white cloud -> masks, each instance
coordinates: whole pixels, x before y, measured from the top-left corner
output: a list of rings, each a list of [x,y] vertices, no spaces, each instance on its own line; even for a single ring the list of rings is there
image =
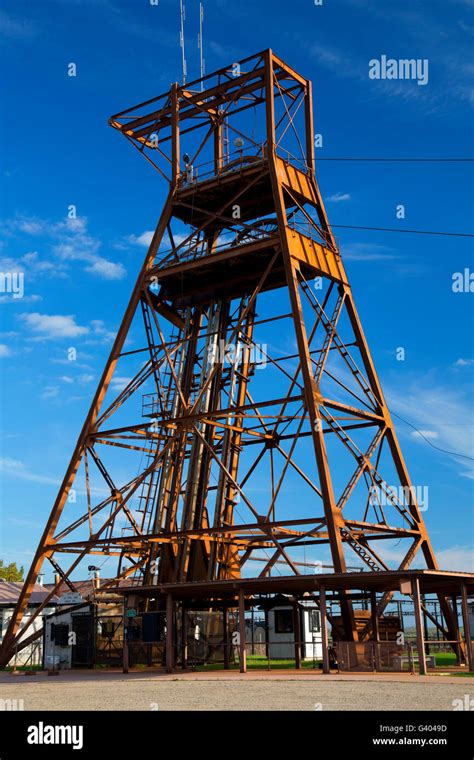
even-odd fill
[[[385,26],[389,22],[393,39],[402,39],[415,50],[423,50],[423,57],[436,64],[436,82],[434,76],[429,88],[418,87],[414,81],[368,80],[368,60],[374,56],[368,54],[363,38],[355,39],[350,52],[341,45],[336,46],[307,40],[300,35],[297,44],[306,48],[309,55],[319,67],[325,67],[332,75],[359,83],[359,98],[372,99],[382,98],[386,103],[397,98],[409,103],[413,102],[420,109],[426,113],[445,111],[451,101],[465,102],[472,98],[472,79],[465,70],[465,62],[472,59],[472,44],[470,36],[457,33],[457,26],[455,18],[448,26],[441,10],[442,4],[426,3],[418,7],[416,3],[382,3],[378,0],[343,0],[360,10],[359,25],[376,23],[381,18]],[[474,7],[473,0],[454,0],[467,7]],[[438,44],[442,38],[444,55],[439,56]]]
[[[20,315],[20,319],[30,328],[32,332],[41,337],[46,339],[50,339],[70,337],[76,337],[89,333],[89,328],[77,324],[74,316],[68,315],[47,315],[34,312]]]
[[[415,438],[434,439],[440,438],[439,437],[439,433],[433,430],[416,430],[418,431],[413,431],[411,432],[411,436]]]
[[[34,294],[30,296],[22,296],[21,299],[17,298],[13,295],[4,295],[2,294],[0,298],[0,305],[12,304],[16,304],[21,303],[22,305],[26,303],[37,303],[43,300],[42,296]]]
[[[30,219],[25,219],[17,221],[17,229],[22,232],[26,234],[36,235],[44,233],[44,226],[42,222],[38,220]]]
[[[454,364],[454,366],[459,367],[463,367],[470,366],[474,365],[474,359],[467,359],[459,358]]]
[[[46,386],[43,391],[41,395],[42,398],[46,400],[50,400],[56,398],[59,394],[59,390],[60,390],[58,386]]]
[[[432,376],[421,376],[413,379],[408,385],[384,388],[390,408],[418,429],[421,433],[428,433],[424,440],[420,435],[413,436],[419,443],[428,447],[432,439],[437,441],[431,445],[436,449],[441,449],[438,456],[446,463],[456,462],[460,468],[460,475],[474,479],[474,461],[468,457],[474,457],[474,425],[472,404],[469,394],[460,389],[433,381]],[[402,420],[396,424],[401,431],[405,429]]]
[[[348,193],[336,193],[326,198],[327,202],[332,202],[336,203],[339,202],[348,201],[351,199],[351,195]]]
[[[72,361],[67,358],[61,358],[55,357],[50,359],[51,362],[55,364],[65,365],[69,368],[74,367],[75,369],[90,370],[92,369],[90,365],[84,362],[76,360]],[[81,351],[79,356],[83,357],[86,355]],[[86,356],[90,359],[89,355]]]
[[[474,572],[474,547],[465,545],[457,545],[452,547],[436,551],[437,560],[440,568],[455,571]]]
[[[442,549],[435,548],[435,555],[440,569],[443,570],[463,572],[474,572],[474,547],[467,545],[457,545]],[[397,564],[401,562],[405,555],[406,551],[406,547],[401,544],[398,547],[394,546],[387,548],[386,546],[380,547],[380,555],[385,562]],[[426,567],[421,550],[416,555],[411,568],[422,568]]]
[[[18,218],[4,222],[5,235],[9,236],[21,234],[25,235],[50,238],[52,245],[52,251],[57,261],[53,262],[40,262],[37,253],[28,254],[18,260],[18,265],[24,269],[41,272],[46,271],[56,274],[64,275],[72,262],[82,262],[86,264],[83,271],[103,279],[113,280],[122,279],[127,272],[121,263],[111,261],[98,254],[102,242],[88,233],[88,221],[86,217],[75,217],[53,222],[36,218]]]
[[[61,481],[51,477],[31,471],[23,461],[8,457],[0,457],[0,472],[4,476],[11,477],[13,481],[22,480],[40,483],[57,487],[60,485]],[[91,494],[102,497],[110,495],[110,491],[103,487],[91,486]],[[86,496],[86,491],[81,488],[76,488],[77,495]]]
[[[139,245],[148,248],[151,243],[154,234],[153,230],[144,231],[144,232],[137,236],[133,235],[133,234],[128,237],[128,241],[132,244]]]
[[[126,270],[122,264],[109,261],[102,258],[97,258],[92,264],[86,267],[86,271],[92,274],[96,274],[105,279],[112,280],[116,280],[123,279],[126,275]]]
[[[75,377],[68,375],[63,375],[58,378],[58,380],[68,385],[77,383],[82,384],[88,384],[96,377],[92,374],[83,373]]]
[[[145,248],[149,248],[154,234],[154,230],[147,230],[137,236],[133,234],[128,236],[126,240],[129,244],[141,246]],[[191,232],[179,232],[173,231],[173,237],[174,243],[176,247],[188,238]],[[160,247],[160,251],[171,249],[171,241],[167,232],[163,237]]]
[[[116,332],[107,329],[103,320],[91,320],[90,325],[94,335],[101,337],[102,341],[108,343],[114,340],[116,336]]]
[[[370,243],[348,243],[341,246],[341,253],[344,260],[347,260],[367,262],[380,260],[385,261],[395,260],[399,258],[393,251],[393,249],[388,246]]]
[[[131,382],[132,378],[119,376],[114,376],[111,381],[111,390],[115,392],[119,392],[123,390]]]
[[[0,271],[5,272],[22,272],[28,275],[33,274],[41,274],[45,273],[57,276],[64,276],[64,266],[57,262],[46,261],[40,258],[37,251],[29,251],[23,255],[15,258],[8,256],[0,257]]]
[[[326,45],[318,44],[312,44],[309,51],[312,56],[317,59],[319,63],[324,64],[327,68],[340,72],[345,70],[341,56],[336,50]]]
[[[5,344],[0,344],[0,358],[4,358],[10,356],[11,354],[10,348]]]
[[[55,479],[42,475],[35,474],[27,469],[22,461],[6,457],[4,458],[0,458],[0,471],[5,475],[10,475],[15,479],[19,479],[37,482],[52,485],[59,485],[59,481]]]

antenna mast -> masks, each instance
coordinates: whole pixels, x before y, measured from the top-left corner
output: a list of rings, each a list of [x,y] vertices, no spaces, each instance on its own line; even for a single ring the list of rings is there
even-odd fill
[[[185,53],[184,23],[185,19],[185,8],[183,0],[180,0],[180,45],[182,52],[182,84],[186,84],[187,68]]]
[[[203,49],[203,29],[204,11],[204,7],[202,2],[200,2],[199,27],[198,41],[198,45],[200,52],[200,77],[202,81],[205,73],[205,63]],[[201,91],[205,90],[204,89],[204,84],[201,80]]]

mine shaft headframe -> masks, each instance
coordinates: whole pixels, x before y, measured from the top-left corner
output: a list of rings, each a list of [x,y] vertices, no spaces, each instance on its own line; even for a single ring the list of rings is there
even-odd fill
[[[189,162],[195,165],[204,149],[210,146],[213,154],[214,169],[218,171],[223,165],[223,128],[229,128],[237,115],[243,116],[250,109],[260,106],[265,110],[265,117],[259,120],[265,131],[263,140],[259,143],[250,135],[234,130],[264,156],[269,149],[292,155],[283,145],[290,135],[298,148],[297,160],[305,172],[314,172],[314,146],[311,81],[303,77],[268,49],[185,85],[173,84],[168,92],[115,114],[109,120],[109,124],[123,134],[135,146],[172,186],[177,184],[183,168],[180,152],[180,140],[200,130],[205,132],[203,140],[196,145],[196,149]],[[275,115],[275,106],[279,101],[280,115]]]

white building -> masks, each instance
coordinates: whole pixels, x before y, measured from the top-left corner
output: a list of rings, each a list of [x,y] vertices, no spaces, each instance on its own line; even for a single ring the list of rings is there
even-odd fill
[[[91,666],[93,662],[95,641],[94,632],[95,615],[94,610],[94,605],[88,602],[84,602],[75,606],[57,610],[45,620],[43,641],[44,645],[44,669],[69,669],[75,667]]]
[[[8,582],[0,579],[0,643],[2,642],[12,616],[23,586],[23,582]],[[35,641],[19,651],[10,661],[10,665],[21,666],[25,665],[42,666],[42,640],[40,636]],[[22,621],[22,627],[28,622],[35,613],[37,608],[43,601],[50,591],[38,582],[34,587]],[[48,605],[37,617],[20,638],[20,643],[39,631],[43,629],[43,619],[55,610],[57,603],[57,597],[53,597]]]
[[[268,610],[268,652],[270,659],[294,659],[295,653],[295,639],[293,606],[288,605],[281,605]],[[322,659],[322,646],[320,612],[312,602],[303,602],[298,605],[298,610],[302,647],[302,659],[310,660],[315,659]]]

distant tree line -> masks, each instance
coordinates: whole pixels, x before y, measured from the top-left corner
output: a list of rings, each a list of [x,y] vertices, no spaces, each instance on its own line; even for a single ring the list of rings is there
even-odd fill
[[[12,582],[20,582],[24,580],[24,566],[18,568],[15,562],[13,562],[7,565],[4,564],[3,560],[0,560],[0,579],[5,581]]]

